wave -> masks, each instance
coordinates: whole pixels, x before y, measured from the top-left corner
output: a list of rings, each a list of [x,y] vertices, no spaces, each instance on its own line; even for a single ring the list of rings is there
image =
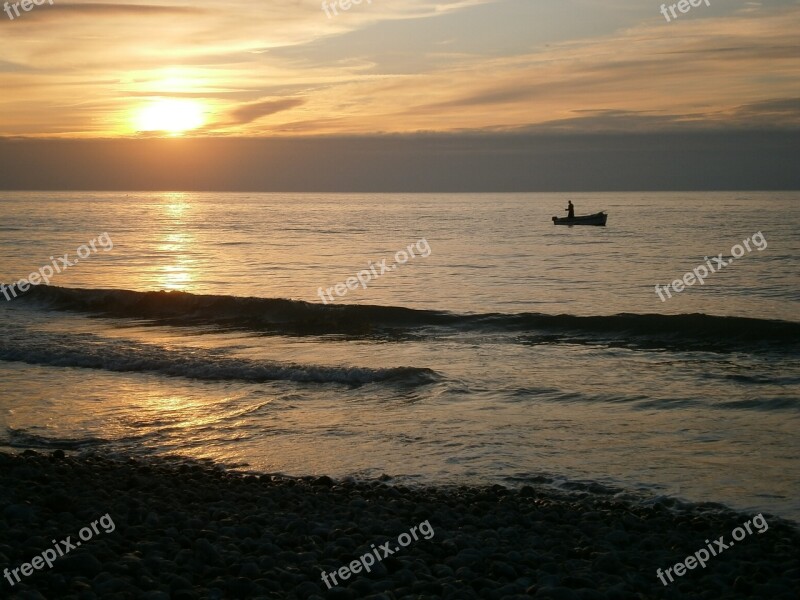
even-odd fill
[[[438,376],[432,369],[409,367],[380,368],[307,365],[263,361],[225,356],[213,351],[199,348],[167,348],[138,342],[104,339],[91,334],[54,334],[19,330],[0,337],[0,360],[47,366],[86,368],[118,372],[149,373],[202,380],[222,381],[231,380],[258,383],[273,381],[289,381],[305,383],[332,383],[354,385],[384,382],[415,386],[428,384],[438,380]]]
[[[369,305],[327,305],[296,300],[216,295],[197,295],[184,292],[74,289],[40,285],[32,288],[18,299],[43,308],[87,313],[98,316],[143,319],[155,324],[179,326],[202,325],[288,335],[323,335],[334,334],[366,337],[433,336],[437,330],[460,332],[506,332],[532,335],[518,339],[523,343],[537,344],[605,341],[609,343],[705,350],[744,350],[746,344],[798,351],[800,347],[800,323],[766,319],[698,314],[621,314],[600,316],[552,315],[537,313],[503,314],[499,313],[461,314],[443,311]]]
[[[93,437],[77,438],[71,438],[49,437],[37,434],[21,429],[14,429],[9,427],[7,430],[7,439],[4,444],[13,448],[32,448],[49,449],[78,450],[90,447],[100,446],[108,443],[108,440]]]

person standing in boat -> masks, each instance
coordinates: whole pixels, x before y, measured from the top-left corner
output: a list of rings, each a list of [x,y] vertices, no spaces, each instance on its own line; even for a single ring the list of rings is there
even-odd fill
[[[568,207],[564,210],[568,212],[567,218],[574,218],[575,216],[573,203],[569,199],[568,203]]]

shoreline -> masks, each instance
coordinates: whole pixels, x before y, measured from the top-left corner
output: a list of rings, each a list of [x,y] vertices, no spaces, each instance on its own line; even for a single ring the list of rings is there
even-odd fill
[[[517,490],[500,486],[394,486],[389,477],[363,481],[236,472],[211,462],[178,457],[140,458],[94,453],[71,456],[61,451],[42,453],[29,450],[16,454],[0,452],[0,570],[18,568],[69,535],[74,543],[82,531],[105,514],[114,524],[112,531],[102,529],[60,558],[10,585],[7,577],[0,577],[3,594],[11,598],[295,598],[315,600],[322,598],[546,598],[569,600],[613,598],[795,598],[800,585],[800,530],[795,523],[764,513],[767,530],[752,532],[732,546],[664,586],[656,575],[708,546],[703,540],[731,539],[731,532],[753,517],[716,504],[686,504],[673,500],[643,505],[605,493],[559,491],[526,485]],[[329,590],[321,574],[334,572],[426,521],[434,535],[412,540],[404,547],[375,561],[369,573],[354,573]]]

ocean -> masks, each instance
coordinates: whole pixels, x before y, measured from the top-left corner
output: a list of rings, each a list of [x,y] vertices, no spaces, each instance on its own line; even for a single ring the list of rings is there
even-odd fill
[[[534,484],[589,491],[598,485],[647,502],[667,496],[694,502],[719,502],[744,511],[764,511],[800,522],[800,394],[800,269],[800,193],[362,194],[89,193],[0,192],[0,281],[7,286],[39,270],[50,282],[0,299],[0,443],[3,447],[100,451],[134,455],[182,454],[267,473],[371,478],[386,474],[405,484],[471,483]],[[551,216],[562,216],[569,198],[580,215],[607,210],[608,227],[554,227]],[[705,265],[707,276],[662,300],[656,290]]]

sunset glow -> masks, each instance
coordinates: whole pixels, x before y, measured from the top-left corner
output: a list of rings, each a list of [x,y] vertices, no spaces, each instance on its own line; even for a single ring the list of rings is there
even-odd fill
[[[204,112],[201,104],[194,101],[169,99],[156,101],[142,108],[136,116],[136,131],[143,132],[163,132],[173,135],[180,135],[185,132],[196,129],[204,123]]]
[[[151,131],[177,136],[202,127],[202,135],[245,137],[508,130],[536,127],[581,130],[679,129],[704,121],[719,127],[796,126],[800,121],[792,99],[797,98],[799,58],[796,33],[800,20],[800,4],[778,0],[705,6],[668,23],[655,5],[627,0],[614,3],[598,0],[566,0],[556,3],[537,0],[403,0],[367,3],[329,17],[317,2],[232,2],[223,9],[207,0],[139,5],[113,0],[101,3],[54,4],[2,24],[6,50],[0,70],[0,135],[39,137],[125,137]],[[78,41],[63,46],[65,37]]]
[[[225,598],[556,599],[799,598],[800,424],[800,0],[252,0],[0,0],[0,439],[0,583],[12,598]]]

